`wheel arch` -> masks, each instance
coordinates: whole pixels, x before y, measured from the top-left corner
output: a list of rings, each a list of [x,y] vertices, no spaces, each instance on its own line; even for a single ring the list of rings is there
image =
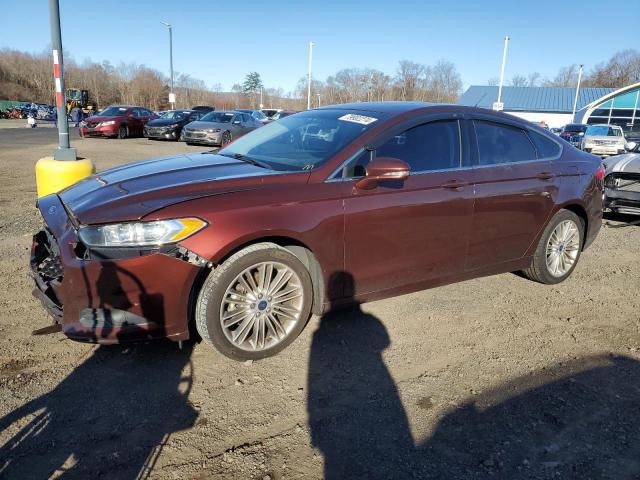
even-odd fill
[[[237,244],[225,251],[223,255],[214,261],[213,265],[220,265],[237,252],[255,244],[262,243],[272,243],[277,245],[286,249],[300,260],[309,272],[311,279],[313,291],[312,314],[321,315],[323,310],[324,296],[325,287],[324,284],[323,270],[316,256],[310,247],[301,241],[291,236],[281,235],[274,235],[272,236],[261,236],[249,239]],[[197,278],[192,287],[189,302],[189,308],[193,309],[201,287],[209,272],[203,269],[204,274]],[[191,324],[192,315],[190,311],[189,318]]]
[[[584,246],[586,242],[587,234],[589,226],[589,220],[587,212],[583,205],[576,202],[569,202],[560,206],[559,211],[562,209],[570,211],[578,216],[582,220],[584,229],[583,227],[582,249],[584,250]]]

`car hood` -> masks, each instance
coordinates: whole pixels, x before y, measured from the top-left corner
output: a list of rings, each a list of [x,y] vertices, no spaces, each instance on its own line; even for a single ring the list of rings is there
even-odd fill
[[[228,128],[232,125],[229,121],[225,123],[219,122],[194,121],[186,125],[187,128],[195,130],[202,129],[212,129],[217,128],[224,129]]]
[[[634,153],[628,153],[630,154],[625,154],[613,156],[605,160],[606,168],[606,174],[617,172],[636,173],[640,173],[640,154]]]
[[[176,124],[181,124],[185,123],[185,120],[170,119],[164,118],[157,118],[146,123],[147,126],[155,127],[166,126]]]
[[[66,189],[59,194],[62,201],[80,224],[95,224],[137,220],[159,209],[188,200],[237,191],[260,188],[271,183],[287,181],[281,177],[288,172],[269,170],[238,160],[211,153],[200,153],[159,158],[125,165],[104,171],[89,177]],[[288,174],[291,182],[306,183],[309,176],[308,172]]]

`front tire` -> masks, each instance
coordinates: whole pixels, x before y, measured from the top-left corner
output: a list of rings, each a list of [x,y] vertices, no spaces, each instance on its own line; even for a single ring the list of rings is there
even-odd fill
[[[212,271],[204,283],[197,300],[195,315],[198,334],[224,355],[235,360],[257,360],[277,354],[295,340],[304,328],[310,317],[313,291],[309,272],[300,260],[285,248],[271,243],[259,243],[248,247],[236,253]]]
[[[128,130],[127,126],[123,125],[121,125],[118,130],[118,134],[117,138],[120,139],[124,139],[128,137]]]
[[[560,210],[552,218],[543,232],[533,257],[531,266],[522,272],[529,279],[545,284],[557,284],[568,278],[576,267],[582,250],[584,234],[584,221],[573,212],[566,210]]]
[[[231,143],[232,139],[231,133],[229,131],[225,131],[222,135],[221,142],[220,146],[223,147],[230,143]]]

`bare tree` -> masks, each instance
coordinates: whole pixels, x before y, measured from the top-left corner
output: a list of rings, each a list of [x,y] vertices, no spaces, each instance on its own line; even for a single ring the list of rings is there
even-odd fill
[[[527,78],[523,75],[517,74],[513,76],[511,80],[510,85],[516,87],[524,87],[528,86],[528,82]]]

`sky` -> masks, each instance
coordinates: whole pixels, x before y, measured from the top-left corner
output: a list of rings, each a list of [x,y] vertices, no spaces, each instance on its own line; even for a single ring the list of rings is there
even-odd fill
[[[544,77],[553,77],[562,66],[583,62],[587,71],[595,64],[608,60],[615,52],[630,48],[640,49],[640,37],[635,26],[640,13],[640,0],[620,0],[615,3],[616,22],[608,22],[606,5],[600,0],[585,0],[574,6],[554,0],[519,1],[477,0],[420,1],[288,0],[246,0],[227,2],[192,0],[173,1],[153,0],[87,2],[80,0],[60,0],[63,47],[76,62],[109,60],[112,64],[136,62],[169,74],[168,32],[160,21],[173,24],[174,70],[205,81],[208,87],[218,83],[227,91],[235,83],[241,83],[248,72],[259,71],[265,86],[292,90],[307,70],[309,40],[314,42],[313,77],[322,80],[345,67],[375,68],[394,75],[399,61],[404,59],[430,65],[444,59],[455,63],[465,86],[487,84],[489,78],[499,78],[504,36],[510,37],[505,79],[537,71]],[[48,0],[0,0],[5,19],[0,30],[0,47],[36,53],[51,49]],[[595,25],[583,23],[582,18],[596,21]],[[624,26],[624,18],[629,18],[629,25]]]

